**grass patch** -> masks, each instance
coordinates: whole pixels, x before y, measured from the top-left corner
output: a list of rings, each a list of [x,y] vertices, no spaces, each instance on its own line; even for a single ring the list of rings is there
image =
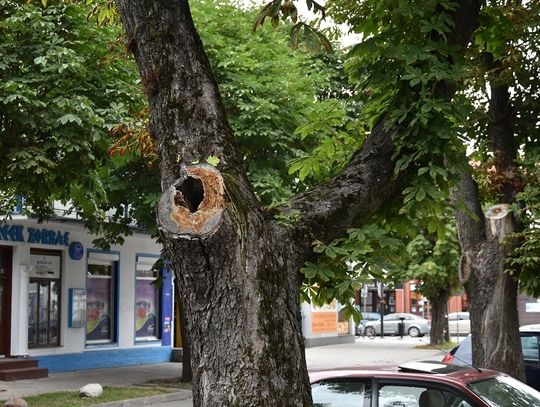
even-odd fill
[[[79,407],[129,399],[152,396],[170,392],[171,389],[160,388],[156,387],[149,388],[131,387],[110,387],[104,386],[102,395],[95,398],[79,398],[79,391],[63,391],[41,394],[42,395],[23,397],[30,407]]]

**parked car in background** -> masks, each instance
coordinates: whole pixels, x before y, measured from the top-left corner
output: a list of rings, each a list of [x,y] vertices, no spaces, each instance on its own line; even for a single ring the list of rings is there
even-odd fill
[[[334,370],[310,372],[310,377],[314,407],[348,407],[357,406],[386,407],[391,406],[400,407],[523,407],[540,406],[540,393],[528,386],[504,374],[486,369],[478,369],[444,364],[439,362],[414,362],[402,366],[397,370]]]
[[[383,321],[384,335],[399,335],[399,324],[403,319],[404,327],[404,334],[410,335],[412,337],[418,337],[429,333],[430,329],[430,322],[426,319],[413,314],[403,313],[393,313],[384,316]],[[365,330],[366,334],[380,334],[381,330],[381,322],[379,318],[377,321],[370,321],[365,323]]]
[[[356,325],[356,335],[364,335],[365,333],[365,327],[367,322],[380,320],[380,313],[374,312],[361,312],[362,318],[360,322]]]
[[[448,314],[448,319],[449,333],[452,335],[468,335],[470,332],[470,316],[469,312],[456,312]]]
[[[539,349],[540,333],[540,325],[529,325],[520,327],[520,334],[525,370],[527,384],[535,389],[540,390],[540,353]],[[457,346],[452,349],[443,359],[443,362],[455,365],[468,366],[472,366],[472,338],[470,334]]]

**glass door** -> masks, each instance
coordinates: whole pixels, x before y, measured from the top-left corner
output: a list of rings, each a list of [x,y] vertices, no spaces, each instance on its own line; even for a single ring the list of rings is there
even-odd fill
[[[36,348],[58,346],[60,345],[60,333],[59,329],[60,315],[61,283],[61,252],[36,249],[31,249],[30,257],[31,261],[31,269],[28,287],[28,348]]]
[[[28,322],[28,341],[29,347],[36,347],[59,346],[59,341],[58,323],[59,319],[59,297],[60,285],[58,280],[32,278],[29,283]]]

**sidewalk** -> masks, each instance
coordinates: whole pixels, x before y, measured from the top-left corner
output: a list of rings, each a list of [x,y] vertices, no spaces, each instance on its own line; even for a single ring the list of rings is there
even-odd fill
[[[172,363],[151,364],[114,368],[86,370],[72,372],[50,373],[48,378],[4,382],[0,380],[0,400],[8,400],[11,396],[22,397],[58,391],[77,391],[83,386],[90,383],[98,383],[104,386],[126,387],[143,384],[153,379],[172,379],[181,377],[181,363]],[[176,407],[187,407],[192,405],[191,390],[180,389],[171,393],[140,399],[128,400],[103,404],[108,407],[166,406],[173,402]]]

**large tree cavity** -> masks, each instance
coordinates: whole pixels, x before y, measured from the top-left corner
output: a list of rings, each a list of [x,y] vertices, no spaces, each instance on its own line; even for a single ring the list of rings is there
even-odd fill
[[[210,165],[197,165],[184,168],[184,176],[173,183],[163,194],[160,201],[158,216],[161,227],[174,234],[179,235],[204,237],[213,234],[221,224],[225,201],[223,180],[219,171]]]

